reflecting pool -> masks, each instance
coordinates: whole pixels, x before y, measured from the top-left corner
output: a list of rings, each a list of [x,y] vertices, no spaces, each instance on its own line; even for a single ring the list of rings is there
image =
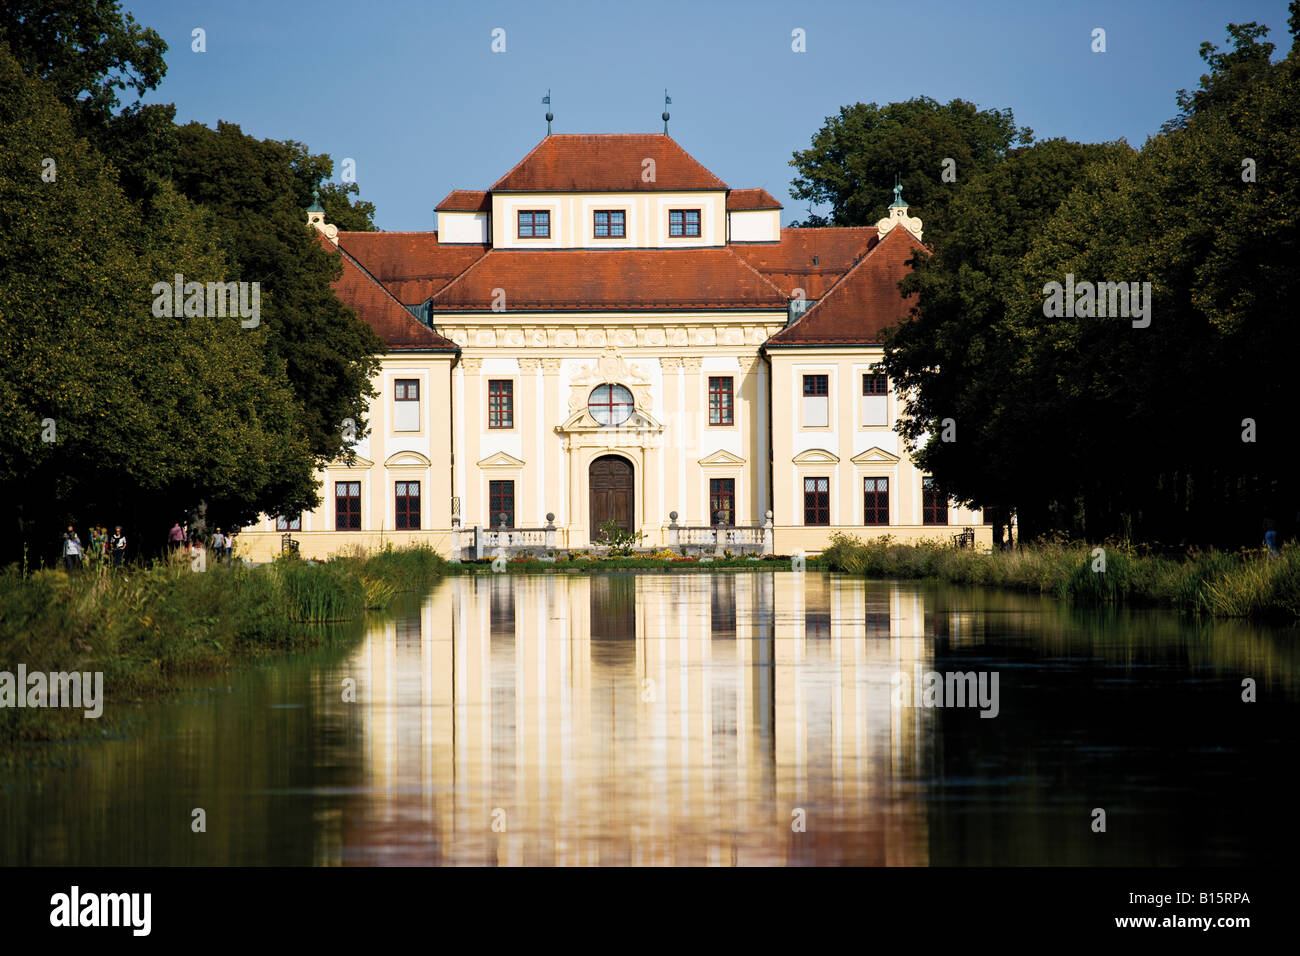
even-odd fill
[[[759,572],[451,576],[326,650],[211,679],[176,699],[132,707],[112,738],[31,749],[29,765],[0,779],[0,864],[939,865],[1001,864],[1196,865],[1281,861],[1295,846],[1287,791],[1297,713],[1297,631],[1185,620],[1167,612],[1085,611],[1018,594],[807,573]],[[1246,680],[1254,681],[1255,703],[1242,701]],[[207,830],[194,832],[195,810],[202,810]]]

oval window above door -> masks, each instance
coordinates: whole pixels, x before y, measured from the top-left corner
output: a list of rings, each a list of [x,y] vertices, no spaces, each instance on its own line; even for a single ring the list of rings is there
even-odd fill
[[[632,393],[625,386],[614,384],[601,384],[590,393],[588,404],[588,410],[593,419],[601,426],[610,426],[622,424],[631,416],[634,406]]]

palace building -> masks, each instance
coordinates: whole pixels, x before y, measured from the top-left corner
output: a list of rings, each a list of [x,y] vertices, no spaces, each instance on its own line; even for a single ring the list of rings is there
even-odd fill
[[[883,356],[879,333],[909,311],[896,286],[922,243],[922,227],[900,196],[874,228],[781,228],[779,202],[763,189],[732,189],[666,135],[549,135],[487,190],[453,190],[436,206],[437,229],[429,232],[347,232],[327,223],[318,203],[308,209],[308,222],[343,263],[335,291],[387,344],[365,435],[358,438],[350,461],[338,460],[321,471],[323,506],[310,514],[269,518],[241,533],[241,553],[259,560],[274,554],[288,532],[306,555],[322,557],[346,547],[425,542],[450,555],[589,548],[608,522],[643,535],[642,547],[716,547],[784,554],[820,551],[834,532],[950,542],[967,528],[985,548],[992,537],[980,514],[954,506],[910,461],[894,429],[900,398],[874,364]]]

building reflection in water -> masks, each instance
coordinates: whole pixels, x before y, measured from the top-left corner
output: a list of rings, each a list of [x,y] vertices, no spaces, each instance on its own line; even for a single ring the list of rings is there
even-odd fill
[[[344,673],[357,679],[357,704],[321,702],[328,708],[361,708],[362,776],[332,837],[323,833],[317,862],[537,865],[926,864],[929,858],[924,802],[918,781],[931,767],[936,727],[931,709],[891,707],[891,675],[930,669],[922,596],[894,585],[788,571],[732,574],[483,576],[447,578],[416,612],[375,626]]]

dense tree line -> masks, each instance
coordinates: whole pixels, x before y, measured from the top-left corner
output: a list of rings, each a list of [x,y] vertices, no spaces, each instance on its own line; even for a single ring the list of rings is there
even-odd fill
[[[347,229],[373,229],[373,205],[357,200],[358,184],[328,183],[333,161],[294,141],[256,140],[232,124],[176,126],[173,105],[139,103],[165,76],[165,42],[106,0],[16,0],[0,10],[0,489],[10,521],[0,535],[0,560],[50,560],[65,524],[125,524],[138,545],[161,546],[168,525],[202,508],[209,523],[229,527],[266,513],[294,512],[319,503],[312,471],[342,451],[341,423],[349,417],[364,432],[370,384],[383,344],[329,288],[340,267],[304,226],[304,211],[317,187],[330,220]],[[155,316],[153,286],[178,274],[187,281],[260,283],[260,314],[253,328],[232,316]]]
[[[925,221],[929,256],[919,256],[901,289],[915,295],[913,316],[889,335],[883,368],[907,396],[901,431],[919,461],[960,501],[1018,515],[1022,537],[1057,532],[1099,540],[1112,537],[1171,544],[1259,545],[1265,520],[1288,534],[1300,518],[1300,482],[1293,464],[1300,437],[1292,380],[1300,338],[1294,305],[1300,273],[1300,3],[1291,3],[1292,48],[1278,61],[1263,25],[1229,25],[1230,50],[1201,45],[1209,71],[1196,90],[1178,93],[1178,114],[1138,150],[1123,142],[1085,145],[1058,139],[1014,145],[1010,112],[991,111],[980,124],[943,123],[945,107],[916,100],[931,117],[904,172],[905,195]],[[903,142],[892,108],[870,106],[868,125],[843,142],[844,115],[829,121],[810,153],[796,153],[796,195],[832,201],[831,222],[867,225],[883,214],[894,171],[878,144]],[[1146,318],[1102,315],[1082,283],[1151,283]],[[975,159],[951,184],[940,178],[944,160],[965,150]],[[1080,283],[1066,310],[1051,307],[1051,284]],[[1004,120],[1001,139],[988,136]]]

